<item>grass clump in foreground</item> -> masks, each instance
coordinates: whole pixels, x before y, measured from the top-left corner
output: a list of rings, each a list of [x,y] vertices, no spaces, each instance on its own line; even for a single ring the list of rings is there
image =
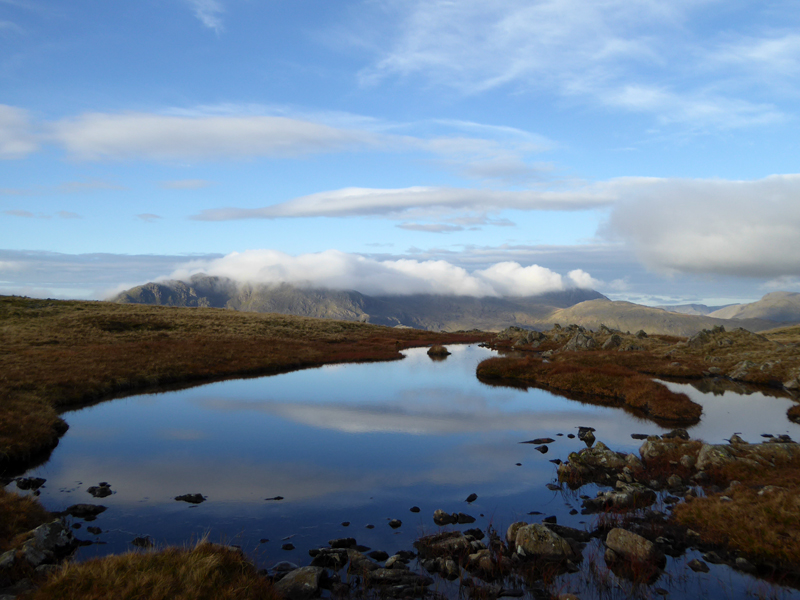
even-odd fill
[[[43,524],[53,520],[53,516],[41,506],[39,502],[34,498],[7,492],[0,486],[0,554],[15,546],[18,537]]]
[[[65,600],[138,600],[144,598],[151,600],[279,600],[280,596],[274,591],[269,581],[258,573],[255,568],[238,549],[202,542],[192,549],[169,548],[158,552],[134,552],[73,564],[68,563],[38,589],[25,596],[25,600],[48,600],[54,598]]]
[[[581,400],[595,404],[615,406],[621,404],[657,421],[679,424],[698,423],[702,409],[684,394],[675,393],[644,375],[623,366],[610,364],[590,366],[569,362],[547,362],[535,357],[520,358],[490,358],[479,364],[476,375],[483,380],[510,380],[562,392]]]

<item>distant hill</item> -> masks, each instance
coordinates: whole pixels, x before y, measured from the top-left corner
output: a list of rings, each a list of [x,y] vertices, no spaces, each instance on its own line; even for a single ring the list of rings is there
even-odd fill
[[[800,322],[800,293],[786,292],[780,291],[767,294],[757,301],[752,303],[746,304],[731,305],[710,313],[711,317],[726,319],[761,319],[781,323],[795,323]]]
[[[662,305],[654,307],[664,310],[681,314],[695,315],[704,316],[730,305],[716,306],[707,306],[703,304],[684,304],[682,305]]]
[[[700,330],[723,324],[726,328],[741,327],[755,332],[775,328],[775,321],[764,318],[753,318],[744,310],[742,318],[718,318],[716,314],[735,307],[728,307],[708,315],[685,314],[626,302],[614,302],[596,291],[576,289],[527,297],[486,297],[431,295],[420,294],[404,296],[368,296],[358,292],[296,287],[288,284],[264,285],[240,284],[229,279],[196,274],[189,282],[167,281],[137,286],[120,294],[111,300],[120,303],[155,304],[173,306],[214,307],[253,312],[267,312],[367,322],[382,325],[446,331],[477,329],[497,331],[513,326],[547,331],[556,323],[564,325],[575,323],[595,330],[602,324],[615,329],[634,332],[642,329],[649,333],[690,336]],[[795,321],[800,322],[800,313]]]
[[[604,300],[591,300],[555,312],[548,318],[563,325],[575,323],[591,329],[597,329],[602,324],[614,329],[634,332],[640,329],[653,334],[662,334],[688,337],[701,330],[721,325],[729,329],[739,327],[755,332],[767,330],[775,327],[775,323],[766,320],[754,319],[723,319],[697,315],[683,314],[667,311],[660,308],[649,307],[627,302]]]
[[[486,297],[430,295],[420,294],[404,296],[368,296],[358,292],[298,287],[287,284],[265,285],[239,284],[229,279],[196,274],[189,282],[171,280],[134,287],[113,298],[114,302],[196,307],[215,307],[254,312],[270,312],[314,317],[361,321],[390,326],[404,326],[432,330],[452,330],[467,329],[500,330],[512,325],[530,327],[540,325],[554,311],[588,300],[606,298],[594,290],[573,289],[527,297],[510,297],[500,298]]]

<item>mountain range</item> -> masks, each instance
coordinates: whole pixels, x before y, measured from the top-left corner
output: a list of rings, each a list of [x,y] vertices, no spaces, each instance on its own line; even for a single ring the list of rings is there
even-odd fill
[[[149,283],[129,289],[112,298],[113,302],[192,307],[213,307],[252,312],[277,313],[365,322],[382,325],[449,331],[476,329],[496,331],[512,326],[541,330],[550,329],[555,322],[563,325],[574,323],[596,330],[601,324],[624,331],[644,330],[649,333],[688,336],[717,325],[760,331],[786,324],[800,322],[800,293],[774,292],[751,304],[709,307],[700,304],[658,308],[611,300],[594,290],[574,289],[524,297],[481,297],[425,294],[368,296],[359,292],[300,287],[284,283],[271,285],[242,283],[229,279],[199,274],[186,281],[173,280]]]

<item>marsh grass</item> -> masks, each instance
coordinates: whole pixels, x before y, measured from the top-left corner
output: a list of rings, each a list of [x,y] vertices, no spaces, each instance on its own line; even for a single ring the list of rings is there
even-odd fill
[[[624,405],[656,420],[673,423],[691,424],[698,422],[702,408],[690,400],[685,394],[672,392],[663,385],[642,374],[621,365],[609,364],[590,366],[573,362],[547,362],[534,357],[520,358],[491,358],[480,363],[477,370],[478,377],[485,380],[512,380],[573,395],[586,402],[608,406]]]
[[[202,541],[192,549],[169,548],[159,551],[133,552],[77,563],[68,563],[48,579],[35,591],[24,596],[25,600],[42,600],[56,598],[66,600],[169,600],[280,600],[279,596],[265,577],[261,576],[240,551]]]

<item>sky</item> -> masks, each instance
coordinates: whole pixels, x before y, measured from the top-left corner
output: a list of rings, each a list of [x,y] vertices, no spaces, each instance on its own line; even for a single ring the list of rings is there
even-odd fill
[[[256,283],[287,282],[379,293],[450,293],[480,296],[523,295],[587,286],[615,299],[654,305],[698,302],[713,305],[752,301],[776,290],[800,291],[800,15],[794,2],[723,0],[338,0],[140,0],[123,3],[82,0],[0,0],[0,293],[42,297],[101,299],[130,286],[203,272]]]

